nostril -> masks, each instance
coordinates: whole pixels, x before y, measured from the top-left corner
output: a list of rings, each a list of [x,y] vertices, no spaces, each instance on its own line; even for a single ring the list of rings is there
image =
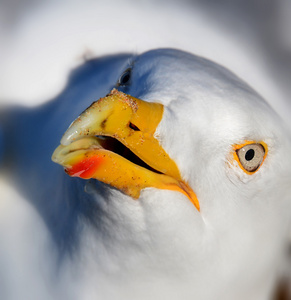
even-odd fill
[[[140,130],[137,126],[130,122],[129,125],[129,127],[135,131],[140,131]]]

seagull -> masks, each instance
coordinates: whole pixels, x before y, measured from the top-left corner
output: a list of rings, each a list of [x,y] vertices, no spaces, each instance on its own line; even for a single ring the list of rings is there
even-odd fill
[[[285,250],[290,227],[291,209],[291,146],[290,133],[280,118],[266,101],[244,82],[222,66],[203,58],[175,49],[156,49],[139,55],[121,54],[103,57],[88,61],[71,75],[66,89],[55,100],[34,109],[21,109],[6,111],[2,119],[5,166],[7,171],[44,221],[50,233],[53,250],[43,258],[43,265],[50,264],[51,275],[42,279],[58,283],[51,284],[53,299],[251,299],[270,299],[279,274],[281,258]]]

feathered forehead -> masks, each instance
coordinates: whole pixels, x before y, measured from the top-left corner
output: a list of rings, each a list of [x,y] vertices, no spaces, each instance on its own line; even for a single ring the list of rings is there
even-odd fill
[[[276,114],[269,106],[254,90],[232,73],[223,67],[206,59],[181,51],[170,49],[160,49],[147,52],[136,57],[132,64],[132,78],[128,92],[137,97],[149,101],[162,103],[170,111],[171,123],[181,115],[185,121],[195,118],[196,121],[183,125],[190,127],[195,125],[196,130],[201,126],[201,130],[223,135],[224,139],[230,138],[241,139],[251,137],[258,139],[268,136],[272,137],[280,131],[280,122]],[[183,124],[183,119],[178,121]]]
[[[160,49],[147,52],[136,57],[132,63],[133,75],[132,88],[136,87],[134,77],[141,88],[137,90],[147,90],[147,94],[151,94],[155,92],[162,94],[172,94],[174,99],[181,98],[178,96],[183,96],[186,92],[199,95],[204,97],[209,95],[220,96],[225,95],[229,93],[244,92],[255,94],[253,90],[235,75],[223,67],[206,59],[193,55],[189,53],[173,49]]]
[[[159,101],[163,101],[163,96],[174,101],[181,98],[201,99],[207,102],[217,102],[222,101],[239,102],[244,103],[243,106],[248,102],[254,107],[259,103],[266,107],[265,101],[248,85],[234,74],[222,66],[208,60],[183,51],[172,49],[159,49],[149,51],[136,57],[132,63],[133,74],[132,89],[138,84],[139,90],[148,96],[157,93],[161,99],[155,98]],[[164,105],[170,105],[167,101]]]

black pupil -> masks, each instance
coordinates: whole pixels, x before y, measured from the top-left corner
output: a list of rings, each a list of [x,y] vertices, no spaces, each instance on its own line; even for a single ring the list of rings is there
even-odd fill
[[[246,153],[245,155],[245,159],[248,161],[252,160],[253,159],[255,155],[255,151],[253,149],[249,149]]]
[[[130,72],[127,72],[121,77],[120,82],[121,85],[128,83],[130,79]]]

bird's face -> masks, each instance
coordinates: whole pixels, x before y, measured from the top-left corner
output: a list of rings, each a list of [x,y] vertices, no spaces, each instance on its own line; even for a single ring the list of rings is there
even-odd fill
[[[254,91],[227,70],[213,63],[186,53],[173,50],[154,50],[137,57],[124,68],[116,87],[120,91],[126,93],[125,96],[115,92],[97,103],[97,116],[103,109],[102,103],[108,99],[110,106],[114,97],[127,97],[124,102],[130,102],[130,109],[134,110],[134,104],[143,107],[139,100],[155,103],[150,110],[158,111],[157,116],[153,116],[148,112],[137,118],[144,118],[140,126],[146,126],[146,120],[152,120],[150,146],[142,153],[161,153],[167,159],[142,157],[149,165],[172,178],[176,182],[165,182],[159,177],[151,180],[158,180],[158,184],[141,185],[131,193],[127,191],[129,197],[139,198],[147,213],[161,225],[167,224],[167,232],[170,237],[177,228],[185,228],[184,240],[190,250],[191,241],[196,248],[198,239],[200,245],[215,236],[216,244],[224,244],[223,249],[236,249],[244,244],[244,250],[248,253],[251,249],[254,241],[259,238],[262,245],[279,244],[289,217],[288,202],[291,193],[289,185],[291,179],[290,144],[288,135],[276,114]],[[88,121],[87,114],[95,109],[93,105],[75,122],[65,135],[62,144],[70,144],[83,131],[94,123],[94,117]],[[139,153],[136,147],[127,142],[127,138],[119,135],[119,140],[130,148],[134,153]],[[121,176],[128,165],[119,164],[119,159],[113,158],[114,163],[118,165]],[[127,120],[126,125],[131,124],[131,131],[144,130]],[[100,130],[93,131],[88,136],[102,135]],[[178,188],[164,188],[161,184],[178,186]],[[108,183],[103,175],[97,175],[98,179]],[[111,137],[118,138],[118,133],[106,133]],[[98,148],[94,137],[89,143]],[[110,184],[122,190],[117,183],[111,181]],[[98,122],[105,124],[104,120],[110,122],[107,117]],[[123,193],[115,190],[112,195],[119,193],[121,198]],[[119,123],[119,119],[115,117],[114,122]],[[168,168],[165,172],[161,171],[163,167]],[[205,231],[200,228],[209,229]]]

